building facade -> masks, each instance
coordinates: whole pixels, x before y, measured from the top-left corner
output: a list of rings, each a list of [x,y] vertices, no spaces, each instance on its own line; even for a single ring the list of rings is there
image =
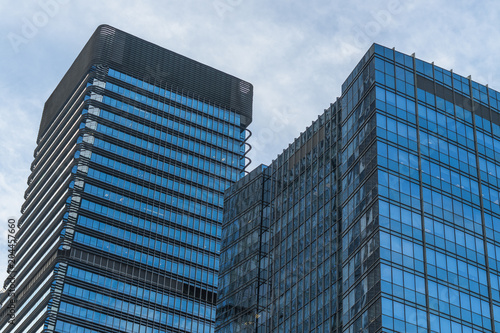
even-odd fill
[[[221,228],[224,189],[241,177],[245,168],[247,127],[251,121],[253,88],[249,83],[105,25],[98,28],[46,103],[42,118],[35,152],[17,235],[16,262],[3,288],[15,291],[15,298],[2,294],[0,332],[214,332],[217,293]],[[15,324],[11,324],[8,305],[15,301]]]
[[[500,332],[500,181],[500,93],[460,75],[388,48],[374,44],[343,84],[341,97],[267,167],[261,166],[231,187],[226,194],[221,252],[221,266],[217,312],[217,332],[461,332],[467,333]],[[247,193],[258,184],[267,191]],[[267,213],[255,217],[253,213],[259,210]],[[258,250],[250,238],[259,240]]]

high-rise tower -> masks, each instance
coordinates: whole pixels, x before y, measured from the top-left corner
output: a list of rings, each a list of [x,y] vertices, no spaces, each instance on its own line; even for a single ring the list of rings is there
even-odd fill
[[[222,220],[223,190],[241,177],[245,168],[246,129],[252,118],[252,86],[246,82],[104,24],[98,28],[45,104],[32,166],[17,234],[16,265],[4,287],[16,291],[16,310],[15,325],[9,324],[8,305],[11,299],[5,294],[0,297],[3,304],[0,321],[0,332],[111,332],[213,332],[218,281],[220,225]]]
[[[226,192],[217,319],[217,332],[435,332],[472,333],[500,331],[500,93],[477,82],[411,56],[374,44],[342,85],[342,96],[330,107],[266,168],[262,166],[239,181]]]

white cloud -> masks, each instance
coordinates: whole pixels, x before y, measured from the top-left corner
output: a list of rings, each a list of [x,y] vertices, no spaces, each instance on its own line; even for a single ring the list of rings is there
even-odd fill
[[[33,114],[33,110],[37,110],[38,105],[43,102],[42,98],[38,100],[14,92],[9,86],[2,84],[0,91],[0,99],[3,103],[0,107],[0,268],[0,285],[3,285],[3,281],[6,276],[5,268],[7,261],[7,222],[9,217],[19,218],[24,192],[27,187],[26,182],[30,172],[29,168],[32,161],[38,127],[39,117]]]
[[[268,163],[340,94],[340,86],[372,42],[377,42],[407,53],[416,53],[417,57],[472,77],[495,88],[500,88],[500,70],[498,66],[499,30],[491,28],[498,16],[500,4],[494,1],[455,1],[452,7],[448,1],[413,0],[367,1],[358,0],[349,2],[318,0],[303,2],[250,0],[230,1],[226,0],[192,1],[175,0],[163,2],[149,0],[140,2],[111,0],[97,3],[55,0],[40,0],[44,3],[59,3],[58,11],[28,37],[23,35],[23,26],[44,10],[40,2],[0,0],[0,11],[5,14],[0,25],[0,101],[0,244],[5,244],[5,225],[7,216],[18,214],[25,188],[43,104],[97,26],[106,23],[251,82],[254,86],[254,121],[250,128],[255,133],[252,142],[256,147],[251,154],[255,166],[259,163]],[[15,53],[8,37],[10,32],[26,38]],[[221,16],[213,4],[229,5]],[[0,267],[5,266],[6,252],[0,252]],[[0,270],[0,281],[5,277]]]

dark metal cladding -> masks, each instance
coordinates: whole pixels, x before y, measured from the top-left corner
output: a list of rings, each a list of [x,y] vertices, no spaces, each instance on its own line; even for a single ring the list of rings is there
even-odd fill
[[[253,87],[250,83],[151,43],[107,25],[101,25],[96,30],[79,55],[45,104],[38,136],[38,141],[43,136],[56,116],[68,101],[78,85],[93,66],[110,66],[117,70],[126,69],[129,74],[158,85],[165,84],[183,94],[191,96],[234,111],[241,115],[241,123],[244,128],[252,122],[252,109]]]

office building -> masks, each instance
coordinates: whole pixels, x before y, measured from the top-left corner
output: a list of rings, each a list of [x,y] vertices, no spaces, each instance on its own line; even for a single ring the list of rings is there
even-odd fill
[[[97,29],[45,104],[35,151],[17,235],[16,263],[12,277],[4,284],[6,290],[14,289],[17,297],[15,305],[15,325],[9,324],[8,305],[11,299],[3,294],[0,324],[0,332],[214,332],[217,291],[221,227],[224,189],[241,177],[245,168],[247,127],[251,121],[253,88],[249,83],[103,24]]]
[[[500,205],[500,93],[472,80],[411,56],[374,44],[342,85],[342,95],[268,166],[261,166],[232,186],[225,194],[216,332],[461,332],[465,333],[500,332]]]

